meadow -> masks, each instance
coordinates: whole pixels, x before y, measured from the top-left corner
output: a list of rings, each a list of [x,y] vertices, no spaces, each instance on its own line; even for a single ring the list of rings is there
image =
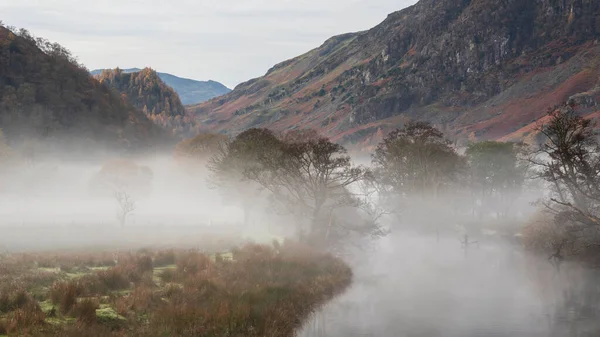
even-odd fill
[[[63,251],[36,253],[8,253],[0,256],[0,336],[263,336],[292,336],[307,318],[332,298],[347,288],[352,283],[352,272],[346,264],[331,255],[314,251],[298,244],[273,242],[272,245],[245,244],[226,251],[203,251],[199,249],[148,249],[101,251]]]

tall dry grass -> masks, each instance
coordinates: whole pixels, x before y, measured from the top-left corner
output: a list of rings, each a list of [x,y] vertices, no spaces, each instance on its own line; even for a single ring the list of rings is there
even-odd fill
[[[6,260],[0,260],[0,270],[6,270],[13,276],[27,280],[18,287],[5,277],[0,285],[0,333],[25,332],[30,335],[93,336],[276,336],[280,337],[291,336],[312,313],[351,283],[352,272],[343,262],[330,255],[313,251],[298,244],[287,243],[275,246],[247,245],[232,251],[233,260],[222,259],[194,250],[176,250],[125,252],[74,255],[70,261],[68,255],[50,256],[33,255],[13,256]],[[52,304],[51,318],[46,316],[39,307],[41,302]],[[36,276],[40,271],[40,267],[56,269],[51,276]],[[30,293],[36,289],[40,298],[34,298]],[[75,270],[80,274],[66,273]]]

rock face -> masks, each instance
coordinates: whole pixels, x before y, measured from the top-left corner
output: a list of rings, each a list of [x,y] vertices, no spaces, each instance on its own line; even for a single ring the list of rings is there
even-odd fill
[[[96,76],[100,82],[115,90],[128,99],[130,103],[150,116],[157,115],[164,115],[168,117],[182,116],[185,114],[185,110],[177,93],[163,82],[155,71],[149,68],[146,68],[137,72],[124,72],[118,68],[113,70],[104,70],[101,74]]]
[[[275,66],[265,76],[239,85],[229,94],[190,108],[206,128],[214,128],[234,133],[250,127],[262,126],[282,130],[304,127],[314,128],[340,142],[367,145],[376,141],[382,133],[401,125],[408,119],[429,120],[455,139],[480,138],[499,138],[515,132],[540,118],[548,108],[575,95],[593,90],[598,84],[600,46],[596,45],[600,32],[600,1],[591,0],[422,0],[415,5],[389,15],[385,21],[368,31],[331,38],[320,47],[303,55]]]
[[[174,135],[185,136],[195,133],[196,122],[194,116],[190,116],[186,111],[177,93],[163,81],[157,72],[149,68],[137,71],[124,71],[118,68],[113,70],[104,70],[100,74],[95,76],[101,83],[121,94],[122,98],[144,113],[150,120],[170,133]]]
[[[220,96],[229,93],[231,90],[224,85],[218,82],[210,80],[206,81],[200,81],[184,78],[183,78],[166,73],[158,72],[157,74],[163,82],[177,92],[181,100],[182,104],[187,105],[202,103],[212,98]],[[141,72],[143,69],[136,68],[122,69],[122,73],[132,73]],[[91,74],[95,76],[100,75],[105,69],[91,70]]]

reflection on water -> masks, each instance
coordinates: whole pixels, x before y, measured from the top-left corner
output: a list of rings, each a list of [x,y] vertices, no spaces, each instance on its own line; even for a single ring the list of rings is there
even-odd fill
[[[466,257],[458,239],[443,239],[438,243],[433,239],[405,235],[387,238],[382,248],[365,261],[355,263],[355,282],[351,289],[331,302],[311,319],[299,333],[298,337],[351,337],[355,336],[458,337],[481,336],[557,337],[562,336],[583,337],[599,335],[600,276],[596,272],[566,267],[558,274],[547,261],[539,261],[499,242],[483,241],[479,248],[470,249]]]

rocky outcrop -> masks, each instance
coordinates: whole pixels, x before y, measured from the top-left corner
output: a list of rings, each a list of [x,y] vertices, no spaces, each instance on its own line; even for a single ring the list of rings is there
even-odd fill
[[[264,77],[241,84],[229,94],[191,108],[206,128],[214,128],[234,133],[253,126],[269,127],[282,130],[304,127],[315,128],[341,142],[362,142],[380,131],[398,126],[410,118],[429,120],[457,138],[496,138],[507,134],[544,112],[560,100],[595,87],[598,81],[598,56],[597,39],[600,35],[600,2],[592,0],[422,0],[415,5],[389,15],[385,21],[368,31],[334,37],[315,50],[273,67]],[[536,110],[528,111],[524,105]]]

